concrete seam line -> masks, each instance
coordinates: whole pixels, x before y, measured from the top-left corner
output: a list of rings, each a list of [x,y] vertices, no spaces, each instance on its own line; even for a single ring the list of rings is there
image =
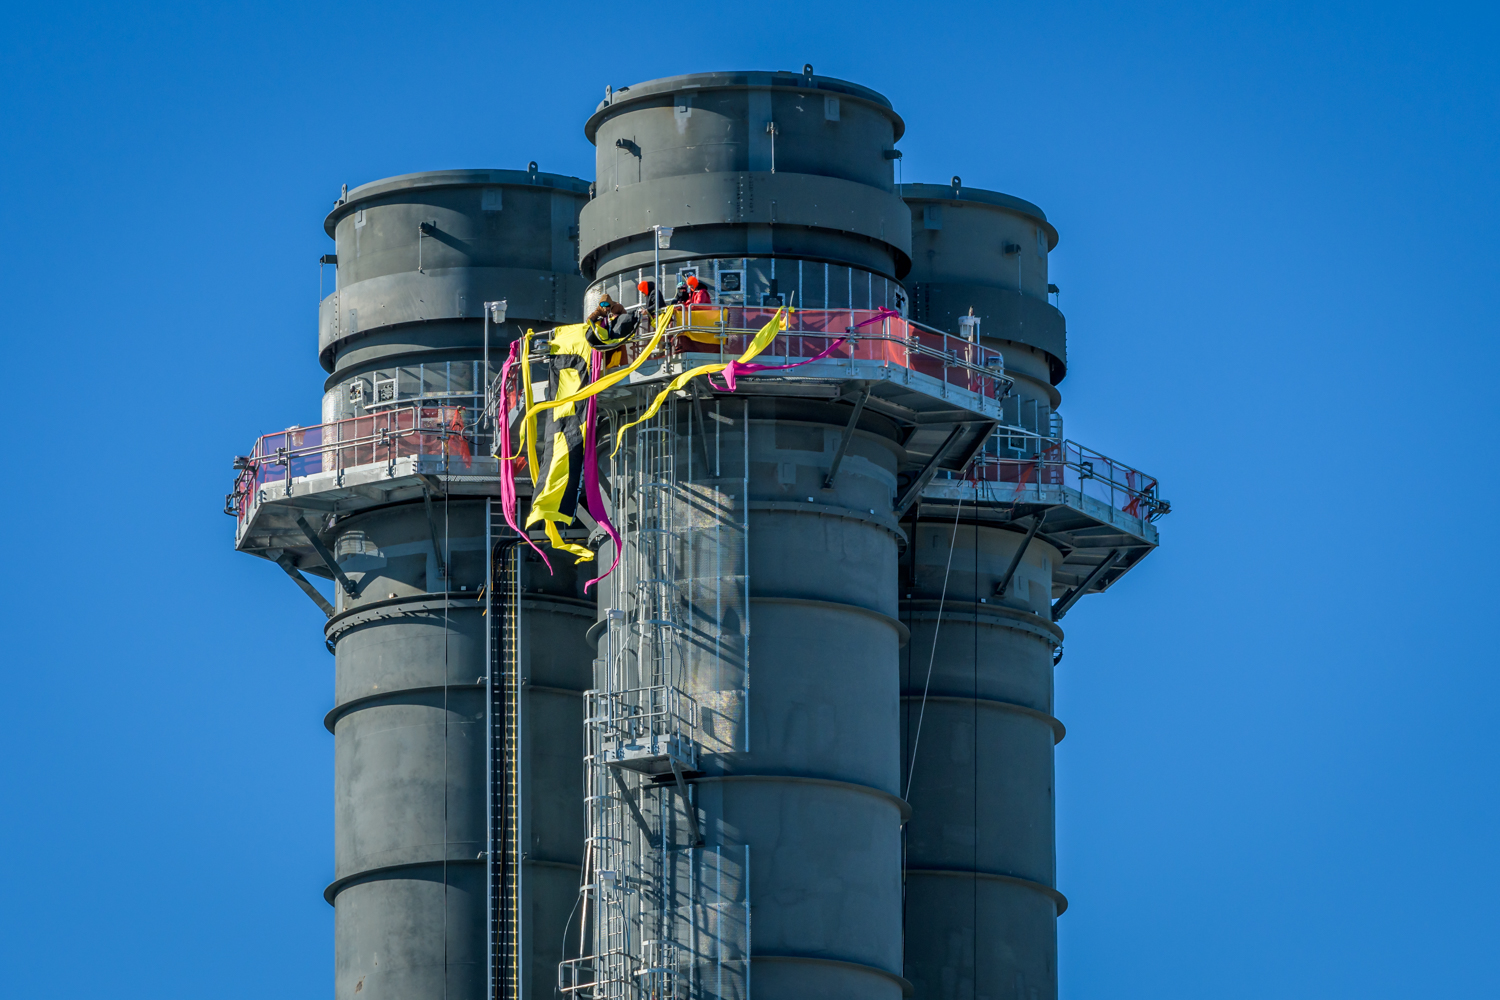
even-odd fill
[[[559,613],[580,615],[594,618],[597,613],[597,604],[593,601],[537,593],[525,595],[522,599],[522,607],[555,611]]]
[[[1042,639],[1051,646],[1059,646],[1063,644],[1055,634],[1047,630],[1043,625],[1008,619],[987,617],[981,614],[962,613],[944,614],[942,621],[951,621],[954,626],[979,625],[988,628],[1005,629],[1035,636]],[[930,622],[940,620],[934,611],[910,611],[907,616],[908,620],[923,622]]]
[[[910,639],[910,632],[906,625],[898,619],[877,611],[857,605],[806,598],[752,595],[749,600],[753,603],[765,603],[810,606],[847,611],[874,618],[890,626],[897,632],[899,639],[899,646],[905,646]]]
[[[475,601],[478,591],[421,594],[372,602],[342,612],[329,620],[325,627],[325,637],[330,638],[350,627],[372,621],[417,614],[442,612],[445,607],[455,609],[471,608],[477,611],[482,609]]]
[[[579,209],[579,260],[597,277],[605,252],[635,243],[639,252],[649,250],[652,228],[648,205],[657,198],[675,198],[677,205],[675,228],[685,234],[694,230],[735,228],[747,225],[773,225],[795,229],[832,230],[894,251],[893,274],[877,263],[870,273],[893,281],[904,267],[909,269],[912,246],[910,227],[897,225],[904,214],[910,220],[910,208],[897,193],[845,178],[826,175],[741,170],[647,178],[619,190],[603,192]],[[755,197],[744,200],[742,208],[732,207],[737,198],[726,186],[753,188]],[[833,226],[826,206],[839,201],[846,206]],[[732,221],[724,220],[726,208],[739,217]],[[781,204],[779,215],[768,203],[774,200]]]
[[[382,866],[366,870],[337,879],[326,886],[323,894],[326,902],[332,906],[337,894],[352,885],[365,880],[371,880],[375,877],[398,871],[422,868],[434,868],[441,869],[445,862],[441,857],[425,861],[411,862]],[[470,864],[479,865],[483,864],[483,858],[449,858],[445,863],[455,865]]]
[[[749,782],[814,784],[840,788],[862,793],[886,800],[898,807],[904,824],[911,816],[911,806],[897,795],[876,787],[837,779],[798,775],[754,774],[734,774],[730,775],[711,775],[687,779],[690,784]]]
[[[534,694],[557,694],[579,698],[583,698],[585,690],[548,685],[543,685],[524,682],[522,686],[526,692]]]
[[[909,640],[909,631],[906,625],[900,620],[863,606],[806,598],[751,595],[750,602],[789,604],[843,610],[872,617],[892,626],[898,633],[898,648],[906,645]],[[597,649],[598,642],[604,631],[607,623],[603,621],[598,621],[588,629],[585,635],[586,640]]]
[[[999,605],[983,604],[956,600],[948,603],[949,607],[961,607],[965,609],[961,617],[970,621],[977,612],[980,622],[998,627],[1006,627],[1036,632],[1060,643],[1066,638],[1063,630],[1058,626],[1030,612],[1025,612]],[[905,606],[912,609],[912,616],[920,617],[934,613],[938,602],[927,599],[913,599],[900,602]]]
[[[911,996],[914,992],[914,985],[900,975],[878,967],[860,962],[816,956],[792,954],[765,954],[752,952],[750,958],[752,962],[760,961],[817,964],[850,968],[879,975],[900,985],[903,991],[903,996]]]
[[[984,705],[998,710],[1027,716],[1046,723],[1055,732],[1054,745],[1061,742],[1066,734],[1065,728],[1059,719],[1047,713],[1019,704],[998,699],[980,698],[963,695],[929,695],[928,702],[946,702]],[[920,694],[902,694],[900,698],[904,701],[920,701]]]
[[[982,626],[986,628],[1003,629],[1033,636],[1041,639],[1050,646],[1062,646],[1062,641],[1053,633],[1046,630],[1045,626],[1028,622],[989,617],[967,613],[944,614],[942,620],[950,622],[954,626]],[[931,622],[940,620],[934,611],[912,611],[907,616],[908,620],[918,622]]]
[[[325,728],[331,733],[335,733],[336,722],[345,715],[377,702],[391,702],[404,696],[444,690],[442,684],[398,688],[375,694],[361,696],[339,704],[326,713],[323,721]],[[583,698],[584,691],[574,689],[528,684],[525,689],[531,693],[560,694],[578,698]],[[484,689],[486,685],[481,683],[450,683],[447,689]]]
[[[1059,917],[1068,908],[1068,900],[1064,895],[1055,889],[1037,881],[1003,873],[974,870],[930,868],[907,868],[904,872],[908,875],[927,875],[945,877],[968,877],[1013,884],[1038,892],[1052,899],[1057,907]]]
[[[910,542],[906,534],[897,523],[863,510],[828,504],[811,503],[799,501],[751,501],[745,505],[749,511],[774,512],[840,517],[866,523],[890,533],[904,543]]]
[[[445,601],[425,597],[390,599],[347,610],[331,619],[325,627],[325,638],[334,639],[353,628],[374,622],[436,613],[446,610],[483,610],[473,599],[478,593],[460,592],[454,596],[461,599]],[[523,608],[593,618],[596,614],[595,604],[565,598],[523,599]]]
[[[899,141],[904,132],[905,122],[890,103],[882,103],[864,95],[830,88],[800,85],[801,75],[786,74],[777,79],[759,80],[755,82],[725,82],[702,87],[694,86],[691,93],[698,94],[725,91],[771,90],[784,91],[816,92],[836,95],[841,100],[847,99],[873,109],[893,119],[893,124],[899,122],[901,130],[895,141]],[[609,103],[597,108],[585,122],[585,136],[592,143],[596,142],[597,131],[604,121],[615,114],[635,109],[635,105],[675,97],[684,91],[663,88],[642,91],[638,94],[629,90],[618,92]],[[777,74],[766,74],[769,78]]]

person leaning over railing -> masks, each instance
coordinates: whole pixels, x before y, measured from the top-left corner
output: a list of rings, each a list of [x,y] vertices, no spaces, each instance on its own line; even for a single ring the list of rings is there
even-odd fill
[[[640,331],[651,329],[654,315],[649,299],[638,306],[628,308],[616,301],[612,301],[606,292],[598,305],[587,317],[587,339],[593,347],[608,351],[605,360],[605,369],[613,368],[624,361],[623,345]],[[652,282],[642,282],[640,288],[643,296],[655,290]]]

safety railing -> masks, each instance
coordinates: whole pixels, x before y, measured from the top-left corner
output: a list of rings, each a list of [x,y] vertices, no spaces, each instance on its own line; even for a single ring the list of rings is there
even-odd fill
[[[846,310],[811,309],[791,311],[787,330],[776,337],[755,359],[756,364],[790,364],[818,357],[840,339],[845,341],[826,356],[828,363],[874,362],[919,373],[994,400],[1005,398],[1014,383],[1005,373],[1002,353],[963,338],[928,328],[885,310]],[[712,356],[726,363],[742,354],[755,334],[776,314],[774,307],[700,306],[680,308],[654,355],[665,359],[675,355]],[[647,330],[624,346],[614,363],[627,363],[637,358],[650,337]]]
[[[1153,521],[1170,512],[1170,504],[1159,496],[1159,480],[1074,441],[1047,438],[1021,429],[1002,427],[992,434],[965,472],[943,473],[939,480],[969,481],[984,494],[1002,502],[1017,502],[1029,491],[1049,487],[1065,487],[1136,518]]]
[[[490,433],[478,430],[478,407],[444,405],[399,407],[323,424],[293,428],[259,437],[249,454],[235,458],[236,478],[233,491],[226,496],[226,511],[243,521],[258,496],[275,489],[289,490],[295,478],[390,462],[406,456],[440,457],[460,470],[471,467],[475,456],[488,455]]]
[[[674,686],[657,685],[612,692],[587,691],[587,723],[594,725],[603,738],[630,741],[644,741],[654,737],[691,736],[697,729],[699,718],[697,702],[690,696]]]
[[[556,991],[565,996],[589,990],[595,982],[594,956],[588,956],[581,958],[565,959],[558,964]]]

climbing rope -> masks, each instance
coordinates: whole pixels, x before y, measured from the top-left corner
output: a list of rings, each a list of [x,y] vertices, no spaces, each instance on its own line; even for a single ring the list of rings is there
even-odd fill
[[[943,611],[956,541],[956,537],[962,506],[961,496],[956,509],[947,562],[940,598],[927,674],[920,706],[918,723],[914,738],[907,785],[902,799],[908,799],[915,772],[915,766],[925,709],[935,658]]]

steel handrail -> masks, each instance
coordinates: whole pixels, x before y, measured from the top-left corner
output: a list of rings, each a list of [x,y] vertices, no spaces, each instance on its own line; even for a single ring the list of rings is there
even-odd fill
[[[284,464],[286,460],[322,453],[335,448],[351,448],[366,445],[385,445],[389,439],[417,435],[431,435],[441,437],[460,437],[477,444],[481,435],[475,422],[465,418],[462,432],[446,425],[421,426],[419,422],[424,419],[442,419],[420,415],[422,410],[462,410],[479,412],[480,407],[410,405],[320,424],[292,428],[260,435],[249,457],[252,462]],[[295,434],[305,437],[309,434],[360,422],[382,422],[367,434],[322,440],[317,443],[276,447],[274,452],[269,452],[266,446],[267,440]],[[410,426],[391,426],[392,419],[409,413],[416,422]],[[473,434],[462,433],[473,429]]]
[[[990,347],[876,310],[845,309],[823,310],[814,309],[793,311],[788,319],[795,324],[779,334],[761,355],[765,359],[804,360],[816,355],[820,350],[791,351],[791,339],[821,341],[824,348],[835,340],[848,340],[852,354],[834,353],[827,361],[877,360],[936,378],[911,363],[913,355],[939,362],[944,369],[955,368],[980,381],[977,388],[969,386],[969,390],[996,399],[1005,398],[1015,381],[1005,374],[1003,355]],[[675,315],[654,355],[666,359],[679,355],[716,355],[722,361],[732,360],[726,341],[750,337],[760,329],[750,318],[762,323],[774,316],[774,309],[739,306],[694,306],[681,318]],[[634,361],[655,331],[641,330],[622,346],[611,349],[619,352],[622,364]],[[899,349],[880,358],[855,358],[851,350],[865,342],[888,343]],[[688,333],[708,334],[717,342],[714,346],[691,338]],[[715,314],[717,322],[701,323],[694,314]],[[861,330],[859,323],[879,318],[879,325]],[[685,338],[689,342],[678,349],[673,342]],[[741,323],[730,323],[731,316],[737,316]],[[992,383],[986,392],[985,379]],[[936,345],[927,342],[937,337]]]
[[[1049,437],[1023,428],[1001,426],[993,434],[990,441],[1022,439],[1025,443],[1023,450],[1034,454],[1009,456],[983,450],[976,454],[969,468],[963,472],[950,474],[950,479],[989,480],[980,470],[989,467],[1011,467],[1018,470],[1014,478],[1000,478],[995,481],[1015,484],[1017,494],[1024,487],[1051,484],[1069,486],[1086,495],[1094,494],[1084,486],[1089,482],[1097,483],[1108,496],[1095,496],[1122,512],[1152,521],[1170,512],[1171,504],[1158,496],[1159,479],[1070,439]]]
[[[340,420],[268,433],[258,437],[249,454],[235,460],[238,472],[232,492],[226,496],[225,512],[244,519],[258,491],[272,481],[265,474],[270,468],[284,467],[286,486],[291,487],[293,463],[315,457],[333,457],[333,468],[315,470],[340,472],[358,466],[393,462],[397,458],[402,440],[429,437],[440,442],[440,452],[451,457],[447,444],[456,437],[472,447],[471,456],[486,454],[481,449],[489,435],[479,429],[476,417],[481,407],[413,403]],[[368,448],[371,461],[345,463],[346,454]],[[447,422],[455,412],[461,427],[455,428]],[[342,435],[345,427],[357,431],[351,437]],[[423,421],[437,421],[436,425],[424,426]]]

